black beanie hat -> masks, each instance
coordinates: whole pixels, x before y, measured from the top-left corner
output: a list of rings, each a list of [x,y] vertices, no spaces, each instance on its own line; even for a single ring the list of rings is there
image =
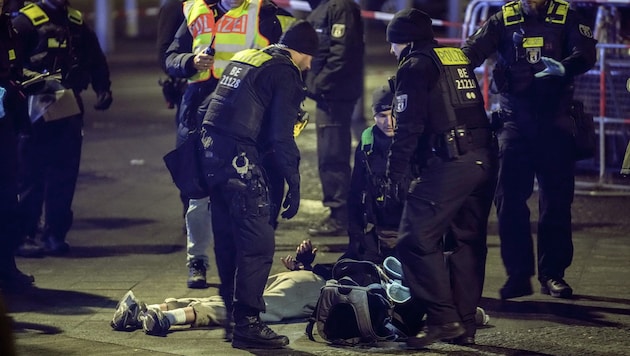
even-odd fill
[[[421,10],[413,9],[405,9],[396,13],[388,25],[386,32],[386,40],[390,43],[400,44],[423,40],[433,40],[434,36],[432,28],[432,21],[429,15]]]
[[[281,37],[279,43],[298,52],[313,56],[317,55],[318,49],[318,43],[319,43],[317,34],[311,24],[304,20],[298,20],[293,23]]]
[[[373,93],[372,102],[372,106],[373,116],[380,112],[386,111],[392,109],[393,95],[389,87],[384,86],[377,89]]]

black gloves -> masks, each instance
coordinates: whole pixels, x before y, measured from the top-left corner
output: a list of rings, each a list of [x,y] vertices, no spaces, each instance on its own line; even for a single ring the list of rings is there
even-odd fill
[[[384,187],[385,193],[384,201],[386,205],[403,204],[406,199],[407,192],[409,188],[409,180],[404,177],[393,176],[389,177]]]
[[[97,100],[95,106],[94,104],[94,109],[102,111],[106,110],[109,108],[113,101],[112,92],[108,90],[109,91],[102,91],[97,93]]]
[[[283,202],[282,207],[287,210],[284,210],[281,214],[282,217],[286,219],[290,219],[294,217],[297,213],[299,208],[300,200],[300,178],[299,174],[295,174],[287,179],[288,191]]]

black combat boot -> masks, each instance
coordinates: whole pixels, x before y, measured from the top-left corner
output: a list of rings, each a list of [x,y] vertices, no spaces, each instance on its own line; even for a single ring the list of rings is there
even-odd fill
[[[286,336],[277,334],[271,329],[257,316],[247,316],[236,318],[235,323],[232,344],[233,348],[246,349],[273,349],[282,348],[289,344],[289,340]]]

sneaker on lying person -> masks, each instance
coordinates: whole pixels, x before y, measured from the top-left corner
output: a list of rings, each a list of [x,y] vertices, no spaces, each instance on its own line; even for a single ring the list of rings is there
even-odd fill
[[[117,305],[113,318],[110,324],[113,329],[119,331],[140,329],[142,326],[142,314],[148,310],[145,303],[138,300],[130,289],[120,300]]]
[[[146,311],[142,320],[142,327],[145,333],[149,335],[161,336],[167,333],[171,326],[171,322],[165,313],[159,310],[155,309],[150,309]]]

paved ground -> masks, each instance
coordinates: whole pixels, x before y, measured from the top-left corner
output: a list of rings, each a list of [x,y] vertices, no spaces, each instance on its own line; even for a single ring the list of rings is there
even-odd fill
[[[117,301],[129,288],[148,303],[160,302],[166,297],[203,296],[217,293],[218,279],[214,269],[209,272],[210,289],[192,290],[186,288],[185,246],[179,199],[161,159],[173,146],[173,112],[165,109],[157,84],[159,73],[153,62],[153,47],[146,43],[131,43],[110,57],[113,74],[115,105],[106,113],[90,111],[87,116],[81,172],[74,205],[75,223],[67,239],[73,248],[68,256],[17,260],[21,269],[36,276],[36,288],[24,294],[4,296],[14,323],[15,340],[20,355],[198,355],[249,354],[222,341],[222,330],[178,328],[164,337],[147,336],[142,331],[115,332],[108,326]],[[630,355],[630,220],[627,216],[630,199],[623,196],[594,196],[580,193],[575,199],[574,209],[575,257],[565,279],[575,288],[575,299],[560,300],[539,294],[506,302],[498,301],[497,292],[505,277],[500,258],[495,217],[491,216],[486,285],[482,304],[491,317],[490,325],[478,331],[476,346],[464,347],[436,344],[417,354],[436,355]],[[300,212],[293,220],[282,223],[277,234],[277,252],[273,272],[282,270],[279,257],[290,253],[306,235],[305,230],[308,223],[324,216],[316,173],[314,125],[310,125],[297,141],[302,151],[303,199]],[[402,345],[390,344],[380,348],[336,348],[308,341],[304,334],[304,319],[290,323],[273,325],[274,330],[289,336],[291,343],[286,350],[250,354],[299,355],[411,354]],[[394,61],[378,50],[368,56],[373,61],[367,72],[368,87],[372,88],[393,71]],[[333,262],[344,248],[345,238],[313,239],[320,249],[319,262]],[[94,93],[86,92],[85,97],[88,108],[94,102]]]

